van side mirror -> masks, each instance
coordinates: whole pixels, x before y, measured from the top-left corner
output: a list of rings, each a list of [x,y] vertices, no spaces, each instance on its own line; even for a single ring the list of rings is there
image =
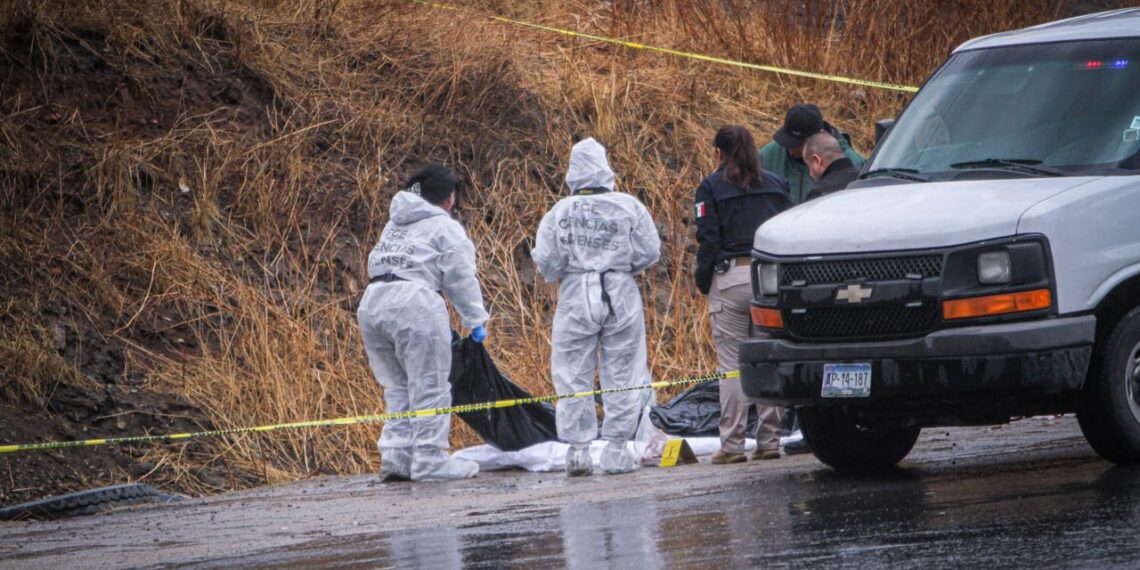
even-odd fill
[[[884,138],[887,133],[895,124],[895,119],[881,119],[875,123],[875,138],[876,146]]]

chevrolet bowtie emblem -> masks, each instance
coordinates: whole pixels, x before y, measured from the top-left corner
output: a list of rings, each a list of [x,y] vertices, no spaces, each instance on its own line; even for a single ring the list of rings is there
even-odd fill
[[[871,296],[873,291],[873,287],[867,287],[857,284],[851,284],[838,290],[836,294],[836,301],[846,301],[849,303],[860,303]]]

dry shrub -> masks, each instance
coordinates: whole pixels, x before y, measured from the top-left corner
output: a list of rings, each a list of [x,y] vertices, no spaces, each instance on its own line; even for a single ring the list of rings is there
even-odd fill
[[[27,0],[0,8],[0,259],[8,269],[0,281],[8,302],[0,307],[0,369],[2,402],[50,409],[53,382],[114,382],[65,357],[51,331],[65,321],[126,353],[123,375],[140,373],[145,391],[172,395],[193,405],[199,426],[222,428],[381,412],[382,401],[361,349],[354,316],[367,254],[386,218],[388,200],[410,170],[432,159],[450,164],[465,179],[461,217],[480,252],[480,272],[492,318],[490,349],[506,373],[532,393],[550,393],[548,364],[555,289],[538,278],[528,258],[533,233],[542,214],[564,193],[561,177],[572,134],[593,134],[608,146],[623,190],[639,196],[653,213],[664,242],[662,261],[643,278],[652,372],[657,379],[709,372],[716,366],[702,299],[690,281],[695,244],[689,218],[692,190],[712,167],[711,136],[724,123],[748,124],[766,141],[791,103],[813,100],[867,152],[874,119],[896,114],[906,95],[763,74],[557,37],[488,21],[472,13],[443,12],[401,1],[103,0],[82,3]],[[920,82],[955,44],[973,35],[1045,21],[1057,14],[1061,2],[875,0],[739,2],[618,0],[610,4],[475,2],[473,12],[498,12],[580,30],[762,63],[914,84]],[[344,429],[309,429],[139,449],[147,480],[197,493],[323,472],[354,473],[376,468],[375,425]],[[476,443],[473,432],[456,422],[455,445]]]

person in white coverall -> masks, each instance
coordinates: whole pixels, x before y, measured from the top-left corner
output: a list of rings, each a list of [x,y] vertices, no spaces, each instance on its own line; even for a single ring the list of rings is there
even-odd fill
[[[358,307],[358,318],[366,352],[377,381],[383,387],[386,411],[390,413],[450,406],[451,329],[442,289],[461,317],[463,326],[472,329],[471,338],[481,343],[486,336],[485,324],[488,318],[476,272],[475,248],[461,225],[449,215],[456,202],[457,177],[443,165],[431,164],[419,171],[393,199],[390,206],[390,218],[368,259],[369,284]],[[381,455],[381,477],[385,480],[447,480],[473,477],[478,471],[478,464],[448,456],[450,415],[386,421],[378,444]]]
[[[614,175],[608,164],[604,147],[591,137],[573,145],[566,181],[573,195],[560,200],[542,219],[531,255],[541,275],[549,282],[561,281],[553,324],[551,365],[555,391],[561,395],[593,390],[596,369],[603,390],[649,383],[642,298],[634,276],[659,260],[660,239],[650,214],[635,196],[614,191]],[[599,464],[606,473],[632,472],[637,464],[626,444],[634,435],[650,390],[645,389],[603,395],[604,419],[600,436],[607,441]],[[568,398],[557,402],[556,421],[559,438],[570,444],[565,468],[570,476],[591,474],[593,467],[588,445],[598,436],[594,398]]]

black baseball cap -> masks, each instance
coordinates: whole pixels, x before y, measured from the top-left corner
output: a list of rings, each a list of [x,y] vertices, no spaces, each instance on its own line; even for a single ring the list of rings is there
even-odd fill
[[[824,120],[819,107],[813,104],[797,104],[787,111],[783,126],[774,135],[774,140],[782,146],[788,149],[798,148],[809,138],[824,129]]]

